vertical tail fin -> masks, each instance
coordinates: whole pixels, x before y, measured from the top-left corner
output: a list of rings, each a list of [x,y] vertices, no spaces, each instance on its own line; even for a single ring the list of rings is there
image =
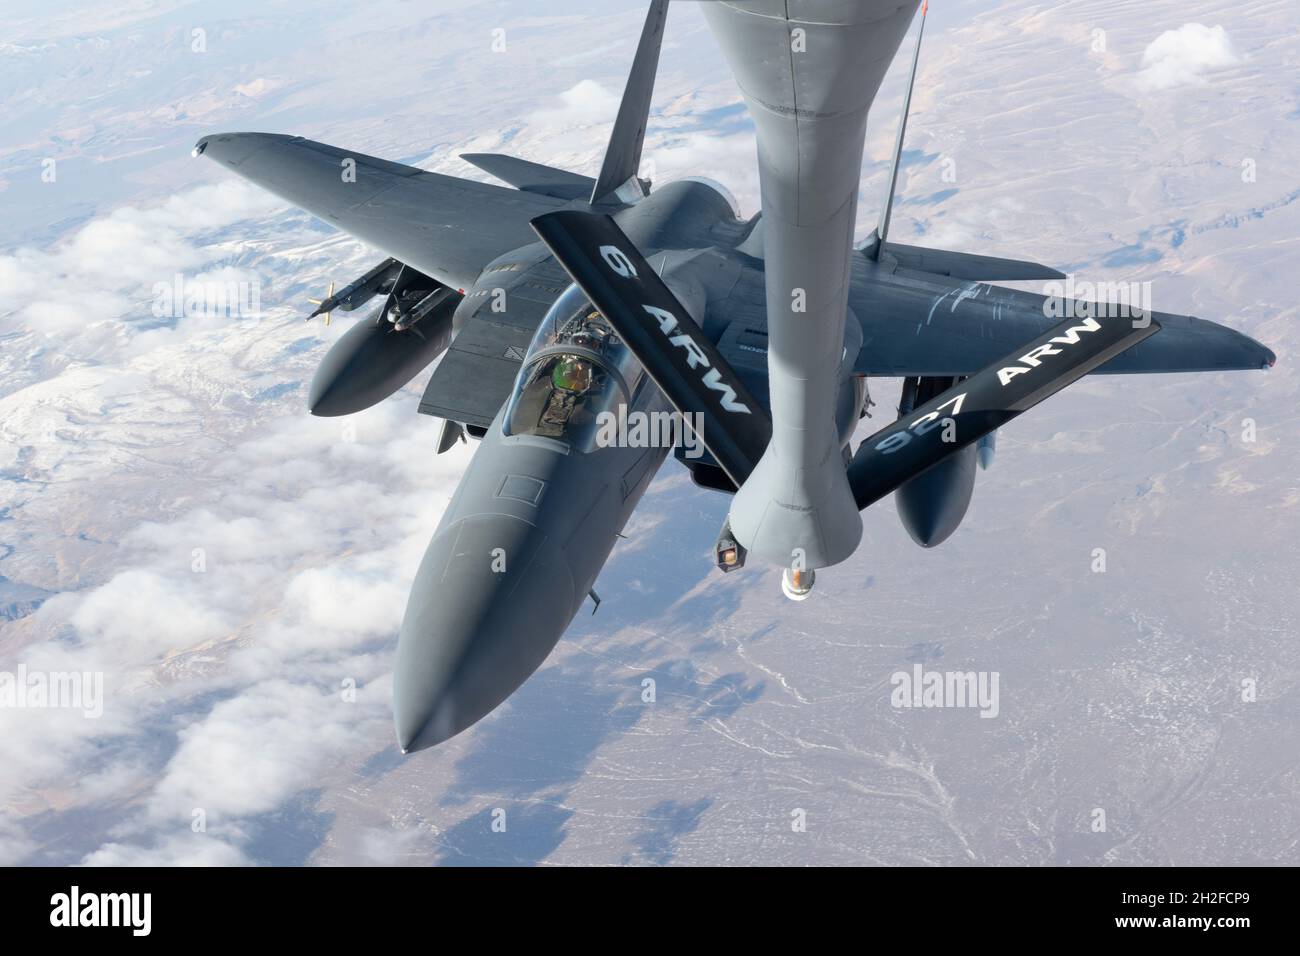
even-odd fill
[[[593,205],[611,199],[626,184],[635,183],[640,162],[647,120],[668,8],[668,0],[652,0],[617,115],[605,156],[590,199]]]
[[[906,127],[912,93],[916,76],[925,18],[928,7],[928,0],[921,5],[920,21],[907,89],[905,96],[892,159],[887,191],[876,233],[876,241],[872,254],[872,258],[878,259],[887,237]]]

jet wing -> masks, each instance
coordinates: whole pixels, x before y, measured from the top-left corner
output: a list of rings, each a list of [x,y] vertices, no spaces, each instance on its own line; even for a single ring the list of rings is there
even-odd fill
[[[195,147],[196,153],[211,158],[264,189],[453,288],[463,289],[472,285],[484,266],[501,254],[535,241],[528,220],[566,205],[563,199],[433,173],[294,136],[258,133],[230,133],[204,136]]]
[[[859,374],[878,376],[961,376],[973,374],[1017,346],[1056,325],[1066,314],[1106,317],[1105,304],[1076,305],[1067,300],[904,269],[869,274],[877,266],[855,254],[849,303],[863,330],[863,341],[855,369]],[[1151,310],[1150,317],[1162,327],[1162,333],[1130,348],[1095,369],[1094,373],[1199,372],[1266,368],[1275,362],[1274,352],[1247,336],[1212,321]],[[1083,309],[1072,313],[1061,309]]]

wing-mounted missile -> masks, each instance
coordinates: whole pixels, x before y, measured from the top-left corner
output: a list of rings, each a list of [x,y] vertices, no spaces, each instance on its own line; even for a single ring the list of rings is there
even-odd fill
[[[1159,331],[1159,323],[1153,320],[1137,323],[1128,316],[1066,319],[1029,343],[920,405],[891,425],[867,438],[859,447],[850,464],[848,476],[858,508],[864,508],[967,448],[1020,414],[1082,377],[1093,369]]]
[[[432,278],[406,265],[402,265],[388,286],[386,298],[376,317],[381,323],[385,322],[399,332],[406,330],[434,311],[437,306],[458,293]]]
[[[334,297],[338,301],[358,304],[388,289],[385,301],[372,317],[357,323],[333,345],[321,363],[310,386],[308,403],[312,415],[336,416],[354,413],[378,403],[405,385],[445,350],[452,338],[453,314],[463,295],[412,268],[398,263],[390,275],[373,270],[365,286],[347,287]]]
[[[324,314],[324,324],[328,327],[331,321],[332,311],[336,303],[334,292],[334,283],[332,280],[328,287],[325,299],[308,299],[310,303],[319,307],[307,317],[308,321],[320,314]]]
[[[592,303],[618,333],[651,378],[696,433],[707,450],[737,486],[742,485],[761,456],[771,436],[770,418],[682,304],[610,216],[565,210],[533,219],[532,227]]]
[[[322,300],[309,300],[318,307],[306,318],[309,320],[324,313],[328,326],[330,315],[334,310],[353,311],[380,293],[389,291],[394,281],[403,268],[402,263],[392,258],[387,258],[363,275],[335,293],[333,282],[329,287],[326,298]]]

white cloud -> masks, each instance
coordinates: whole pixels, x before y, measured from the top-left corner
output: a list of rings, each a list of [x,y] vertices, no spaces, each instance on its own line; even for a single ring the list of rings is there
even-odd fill
[[[329,568],[313,568],[302,571],[291,580],[286,592],[286,608],[301,615],[304,624],[317,634],[370,635],[395,632],[400,624],[407,592],[394,578],[392,570],[381,557],[368,556],[362,559],[342,561]]]
[[[0,809],[0,866],[16,866],[36,848],[35,842],[29,838],[20,826],[17,820],[4,811]]]
[[[279,419],[214,458],[217,491],[195,485],[196,505],[169,522],[145,522],[122,536],[121,569],[102,585],[55,597],[24,623],[46,638],[24,648],[22,657],[33,668],[106,671],[104,718],[93,722],[68,711],[0,711],[0,760],[6,768],[0,798],[52,786],[64,788],[66,803],[143,793],[146,810],[119,827],[113,842],[88,858],[87,863],[169,863],[257,859],[256,848],[246,847],[241,818],[271,810],[318,781],[341,756],[392,744],[389,657],[368,645],[395,635],[415,567],[469,453],[463,447],[429,462],[428,422],[396,401],[357,416],[358,442],[342,442],[336,424],[295,415]],[[73,771],[106,745],[122,749],[123,772],[93,774],[67,790]],[[178,747],[159,770],[141,767],[134,756],[179,724]],[[212,833],[197,841],[157,839],[170,827],[185,827],[195,806],[208,812]],[[14,861],[33,848],[15,824],[0,836],[0,848]],[[182,712],[211,691],[229,698],[189,716]],[[203,574],[192,571],[191,551],[202,546],[208,564]],[[359,686],[355,704],[342,701],[345,678]],[[158,724],[179,706],[183,715]]]
[[[558,130],[577,126],[581,127],[613,122],[621,97],[592,79],[584,79],[559,95],[560,104],[555,107],[538,110],[531,119],[533,123],[543,127],[553,127]]]
[[[643,172],[651,173],[656,183],[662,184],[686,177],[702,177],[712,179],[723,185],[736,199],[744,216],[752,215],[760,206],[760,196],[755,135],[749,130],[732,133],[690,131],[682,132],[668,131],[656,134],[647,145],[643,162]]]
[[[358,733],[377,736],[389,729],[386,701],[359,693],[356,702],[345,702],[341,688],[319,688],[282,680],[268,680],[246,689],[237,697],[218,703],[204,719],[180,732],[181,745],[150,798],[150,818],[188,826],[195,808],[205,810],[209,829],[221,827],[231,817],[247,816],[270,811],[298,792],[319,781],[322,771],[356,744]]]
[[[1199,23],[1188,23],[1177,29],[1164,32],[1148,45],[1143,54],[1139,84],[1148,89],[1164,89],[1201,82],[1203,73],[1237,63],[1238,58],[1223,26],[1208,27]]]
[[[0,257],[0,302],[19,304],[0,325],[60,338],[60,349],[74,357],[98,358],[102,349],[116,349],[122,338],[150,324],[154,285],[171,282],[178,271],[191,281],[259,281],[259,275],[246,269],[229,268],[210,274],[207,267],[230,251],[222,246],[195,244],[194,237],[282,207],[284,203],[244,183],[233,181],[186,190],[153,207],[122,207],[81,227],[66,241],[48,251],[25,247]],[[204,320],[185,316],[181,324],[195,326]]]
[[[214,867],[246,865],[253,862],[237,848],[221,839],[202,833],[188,833],[168,837],[153,846],[114,842],[106,844],[86,856],[81,862],[84,866],[111,867],[160,866],[195,866]]]
[[[165,575],[154,569],[131,568],[113,577],[110,581],[86,594],[69,619],[83,640],[111,646],[114,658],[127,661],[154,658],[171,650],[185,648],[229,634],[232,623],[221,608],[212,606],[202,578],[197,573]]]
[[[47,252],[25,249],[0,258],[0,295],[21,305],[1,320],[13,347],[0,354],[0,367],[18,387],[0,398],[0,464],[35,480],[13,486],[15,514],[34,537],[15,555],[51,566],[46,586],[67,588],[23,621],[0,666],[104,672],[105,708],[97,721],[63,710],[0,710],[0,804],[12,808],[0,821],[0,860],[14,864],[40,849],[21,827],[21,814],[105,802],[134,807],[86,864],[263,863],[244,818],[274,809],[317,783],[343,755],[391,745],[389,655],[376,647],[396,634],[411,577],[471,451],[463,446],[433,457],[434,422],[413,413],[411,392],[342,422],[307,417],[297,393],[261,402],[260,389],[304,378],[338,330],[294,323],[181,320],[172,327],[142,330],[151,285],[181,268],[221,276],[236,267],[273,276],[299,271],[303,239],[315,250],[320,236],[264,223],[246,229],[265,238],[252,247],[212,232],[279,207],[240,183],[192,190],[157,206],[118,209]],[[76,562],[54,557],[77,530],[90,532]],[[209,833],[188,833],[193,807],[209,812]],[[46,335],[62,322],[77,330],[50,349]],[[345,678],[359,685],[355,704],[340,697]]]
[[[429,833],[413,828],[408,829],[368,827],[362,827],[352,833],[340,834],[339,852],[346,865],[398,866],[403,865],[420,865],[428,858],[432,841]]]

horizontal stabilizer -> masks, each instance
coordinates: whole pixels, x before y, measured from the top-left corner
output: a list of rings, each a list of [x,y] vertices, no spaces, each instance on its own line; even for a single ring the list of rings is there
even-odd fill
[[[519,190],[566,200],[585,199],[590,195],[595,183],[595,179],[575,173],[502,154],[478,153],[464,153],[460,158]]]
[[[618,333],[658,387],[698,433],[699,439],[737,487],[743,484],[765,450],[771,435],[770,419],[685,308],[610,216],[563,210],[533,219],[532,227],[592,303]]]
[[[865,508],[906,482],[1082,377],[1092,369],[1156,333],[1161,327],[1155,320],[1136,325],[1130,316],[1098,318],[1068,318],[1002,359],[973,374],[865,440],[854,455],[849,468],[849,480],[858,508]]]
[[[897,260],[898,267],[961,279],[981,281],[1023,281],[1065,279],[1065,273],[1053,268],[1029,261],[934,249],[891,242],[885,242],[883,253]]]

